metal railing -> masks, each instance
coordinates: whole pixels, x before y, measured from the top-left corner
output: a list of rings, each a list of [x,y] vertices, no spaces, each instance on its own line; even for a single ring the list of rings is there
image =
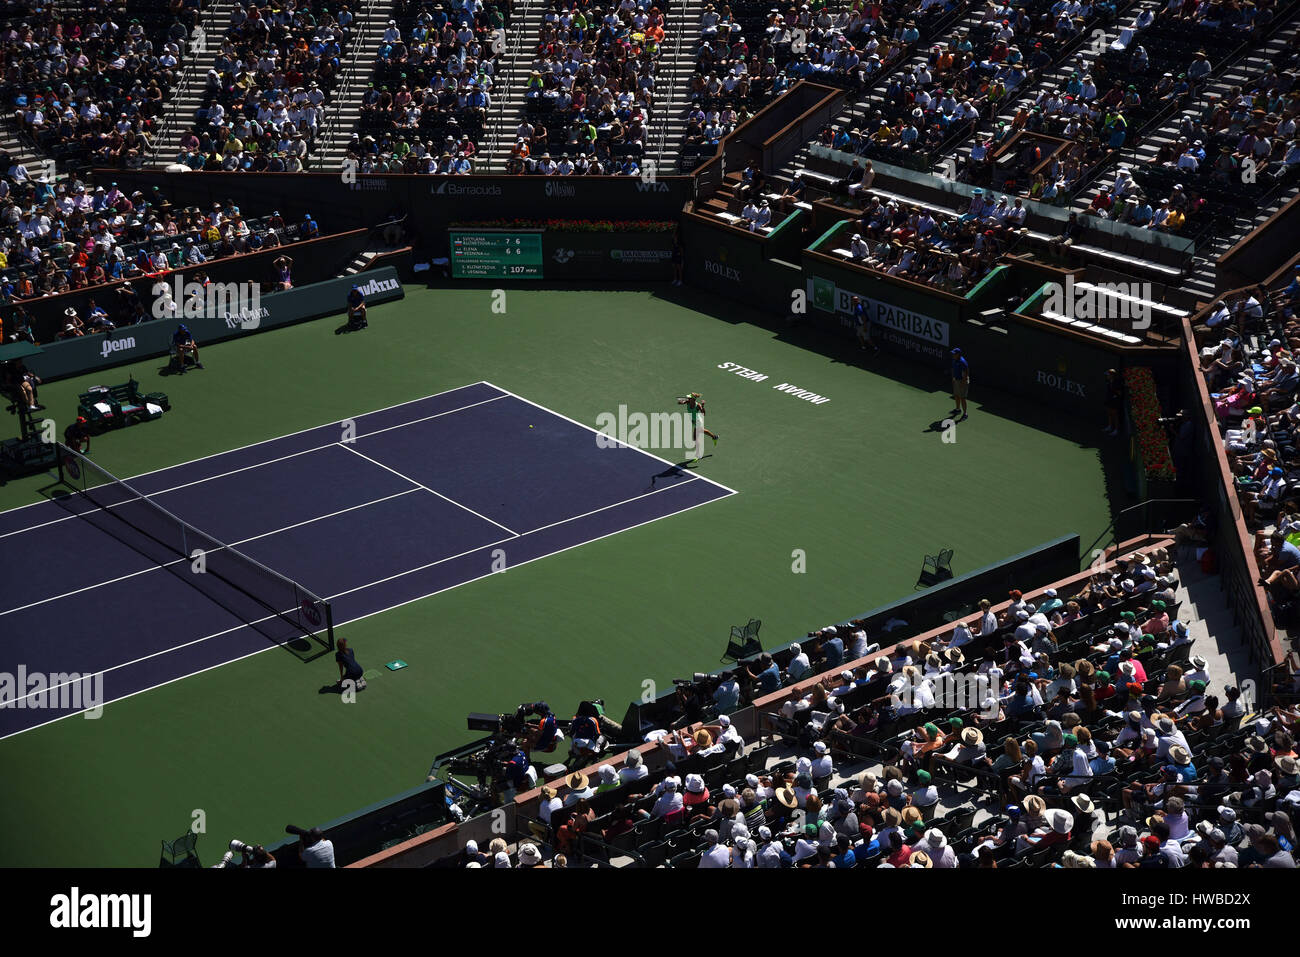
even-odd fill
[[[683,38],[686,28],[687,3],[683,0],[681,12],[681,23],[678,29],[674,31],[675,41],[673,50],[671,75],[667,79],[667,88],[669,92],[669,100],[664,105],[658,120],[658,144],[654,151],[655,170],[660,172],[667,148],[667,140],[670,112],[677,107],[677,73]],[[660,63],[664,57],[664,49],[660,48]],[[671,5],[665,3],[665,18]],[[657,80],[665,79],[657,76]]]
[[[316,164],[311,161],[315,153],[315,159],[322,160],[332,152],[342,131],[341,115],[355,81],[362,47],[368,38],[375,19],[375,2],[364,0],[354,15],[352,37],[350,43],[349,62],[340,79],[329,97],[330,113],[322,118],[314,146],[304,158],[304,170],[311,170]],[[390,8],[385,4],[385,13]]]
[[[510,92],[516,89],[516,65],[520,56],[527,29],[532,0],[524,0],[517,16],[513,32],[510,23],[506,24],[507,49],[497,58],[493,76],[493,95],[495,102],[495,121],[490,128],[493,132],[493,138],[490,144],[484,143],[479,155],[489,158],[490,168],[482,172],[492,172],[500,160],[500,172],[507,172],[504,157],[498,157],[498,152],[502,154],[506,120],[505,112]],[[515,19],[515,10],[511,9],[512,19]]]
[[[1121,510],[1091,545],[1080,554],[1080,568],[1090,566],[1100,555],[1104,560],[1104,553],[1121,541],[1126,541],[1140,534],[1157,534],[1170,531],[1166,528],[1152,529],[1152,506],[1160,506],[1170,513],[1184,513],[1189,519],[1199,505],[1198,500],[1187,498],[1173,499],[1150,499]],[[1124,530],[1125,517],[1140,510],[1142,514],[1136,528]],[[1109,540],[1102,544],[1109,534]],[[1164,526],[1170,523],[1160,522]]]
[[[196,27],[203,32],[204,49],[193,53],[179,81],[171,93],[166,113],[156,131],[148,152],[142,161],[158,163],[158,154],[165,146],[185,100],[197,78],[199,83],[206,83],[206,72],[199,78],[199,62],[211,54],[213,44],[223,42],[218,36],[217,22],[219,13],[229,17],[233,10],[233,3],[220,0],[207,8]],[[194,35],[192,31],[186,44]]]

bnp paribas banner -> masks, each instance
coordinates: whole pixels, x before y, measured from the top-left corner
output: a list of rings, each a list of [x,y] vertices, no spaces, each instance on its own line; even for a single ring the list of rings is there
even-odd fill
[[[870,323],[874,326],[873,335],[882,332],[888,337],[907,337],[898,343],[928,354],[943,355],[941,348],[948,346],[950,335],[949,323],[894,303],[885,302],[837,285],[834,281],[814,276],[808,279],[808,297],[812,307],[820,311],[836,314],[843,326],[852,326],[853,297],[858,295],[864,306]]]
[[[183,322],[201,345],[346,311],[346,297],[355,283],[371,305],[403,298],[404,290],[394,267],[384,267],[358,275],[333,279],[293,289],[262,295],[242,284],[213,283],[203,286],[162,279],[153,288],[148,310],[153,318],[108,332],[43,345],[41,354],[24,360],[30,370],[45,381],[168,354],[177,325]]]

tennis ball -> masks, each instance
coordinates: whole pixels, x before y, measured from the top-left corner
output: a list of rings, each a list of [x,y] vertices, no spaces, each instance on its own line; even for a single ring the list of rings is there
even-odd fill
[[[531,429],[535,428],[534,427],[534,425],[530,424],[529,427]]]

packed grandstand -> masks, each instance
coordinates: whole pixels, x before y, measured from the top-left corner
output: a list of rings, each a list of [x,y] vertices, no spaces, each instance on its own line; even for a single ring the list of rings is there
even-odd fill
[[[803,637],[738,629],[723,668],[681,678],[672,690],[632,705],[596,686],[570,717],[538,700],[480,717],[473,744],[446,743],[428,778],[438,804],[418,828],[369,817],[266,850],[237,843],[218,866],[421,866],[474,868],[1294,868],[1300,793],[1300,664],[1287,632],[1300,611],[1300,340],[1299,0],[928,0],[784,3],[629,0],[43,0],[1,4],[4,115],[0,120],[0,348],[43,349],[4,356],[6,401],[37,411],[44,383],[87,370],[54,363],[73,340],[115,342],[176,316],[172,280],[253,282],[267,295],[393,265],[404,282],[458,270],[457,228],[571,230],[560,221],[601,222],[591,242],[540,240],[547,277],[686,284],[795,322],[806,315],[860,349],[896,350],[946,371],[960,345],[988,382],[1122,440],[1138,484],[1131,499],[1191,501],[1115,534],[1070,574],[987,577],[947,620],[905,610],[847,620],[861,596],[848,595]],[[613,264],[599,257],[602,233],[645,238]]]

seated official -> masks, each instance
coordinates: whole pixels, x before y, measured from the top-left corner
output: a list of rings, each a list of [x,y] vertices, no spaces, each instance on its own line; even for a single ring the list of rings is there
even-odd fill
[[[347,310],[348,328],[354,330],[368,327],[366,300],[358,285],[353,285],[347,297],[348,306]]]
[[[172,338],[172,344],[174,356],[181,374],[185,373],[185,360],[187,356],[191,356],[196,367],[200,369],[204,368],[200,360],[197,343],[185,324],[179,324]]]

